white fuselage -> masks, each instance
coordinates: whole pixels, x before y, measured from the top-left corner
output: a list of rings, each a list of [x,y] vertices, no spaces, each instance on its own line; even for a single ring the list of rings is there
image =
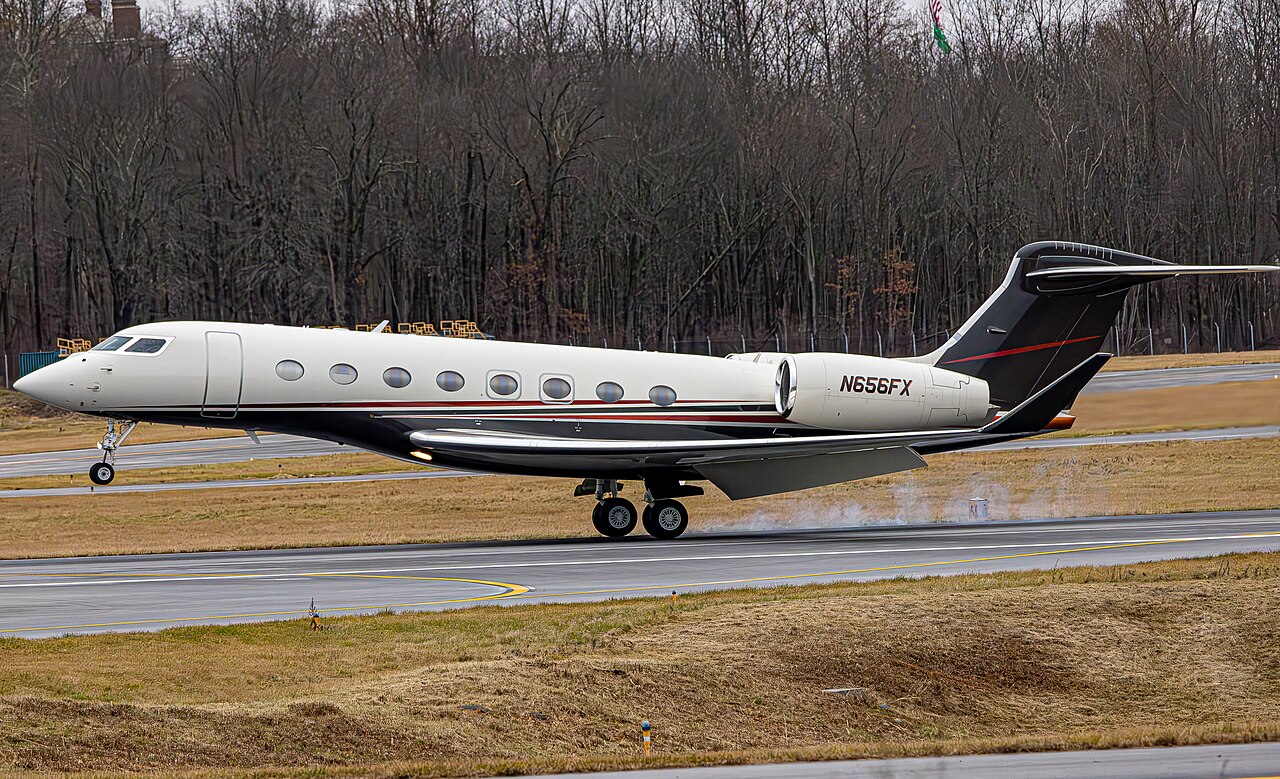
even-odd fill
[[[831,430],[917,428],[940,402],[947,410],[946,424],[980,425],[988,416],[985,385],[978,392],[930,381],[930,369],[939,376],[948,372],[900,361],[850,355],[831,355],[819,389],[803,371],[798,397],[857,412],[799,417],[779,405],[779,369],[786,355],[736,355],[736,359],[537,344],[215,322],[164,322],[128,328],[90,352],[76,354],[23,378],[20,390],[66,409],[113,417],[165,423],[293,433],[347,443],[406,460],[413,452],[408,433],[425,429],[592,439],[675,440],[819,434]],[[503,471],[578,476],[598,475],[532,461]],[[435,464],[496,471],[491,462],[463,460]]]

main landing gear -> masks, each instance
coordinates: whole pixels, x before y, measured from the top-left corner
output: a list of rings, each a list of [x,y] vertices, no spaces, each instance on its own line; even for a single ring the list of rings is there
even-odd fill
[[[592,514],[593,524],[597,531],[608,537],[620,537],[630,534],[639,523],[650,536],[666,540],[677,538],[688,528],[689,515],[684,506],[673,497],[703,494],[701,488],[676,482],[666,483],[646,482],[645,505],[642,515],[638,515],[635,504],[617,495],[623,486],[615,480],[586,479],[574,490],[577,496],[594,495],[597,501]],[[655,493],[665,496],[655,498]]]
[[[115,451],[122,445],[128,436],[136,426],[136,421],[109,419],[107,429],[102,440],[97,444],[97,448],[103,452],[103,460],[93,465],[89,471],[89,477],[92,483],[99,486],[109,484],[114,480],[115,472],[113,464]]]

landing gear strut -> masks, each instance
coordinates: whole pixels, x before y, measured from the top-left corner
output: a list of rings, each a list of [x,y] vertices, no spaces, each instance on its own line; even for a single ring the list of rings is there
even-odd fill
[[[703,494],[702,488],[674,481],[646,481],[645,506],[642,519],[639,523],[636,508],[629,500],[617,497],[622,485],[615,480],[588,478],[575,488],[575,496],[594,495],[597,502],[592,514],[593,524],[599,533],[609,537],[622,537],[632,532],[638,524],[643,524],[645,532],[658,539],[670,540],[679,537],[688,527],[689,515],[684,506],[673,498]]]
[[[102,440],[97,444],[97,448],[103,452],[103,460],[93,465],[89,471],[89,478],[95,485],[107,485],[113,481],[115,473],[113,465],[115,451],[122,445],[128,436],[136,426],[137,422],[130,420],[117,420],[113,418],[108,418],[107,430]]]

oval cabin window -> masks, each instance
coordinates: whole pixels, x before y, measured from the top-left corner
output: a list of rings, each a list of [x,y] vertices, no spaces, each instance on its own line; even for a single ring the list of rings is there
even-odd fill
[[[558,400],[562,400],[568,397],[572,393],[572,388],[569,382],[561,378],[553,377],[545,380],[542,386],[543,395],[551,399]]]
[[[671,388],[664,385],[659,385],[652,388],[649,393],[649,397],[652,402],[659,406],[668,406],[676,403],[676,392]]]
[[[280,378],[287,381],[295,381],[301,378],[304,374],[304,368],[299,362],[292,360],[282,360],[276,366],[275,371]]]
[[[489,388],[495,395],[504,396],[509,396],[516,393],[519,385],[517,381],[514,377],[507,374],[496,374],[489,379]]]
[[[352,383],[356,380],[358,374],[355,368],[348,364],[335,364],[329,371],[330,378],[335,382],[342,385],[348,385]]]
[[[383,375],[384,382],[389,386],[393,388],[402,388],[408,386],[411,381],[411,374],[406,370],[399,367],[393,367],[386,370]]]
[[[619,384],[612,382],[603,382],[597,386],[596,391],[597,397],[604,402],[613,403],[620,401],[624,396],[623,388]]]
[[[437,385],[443,390],[449,392],[455,392],[460,390],[465,386],[465,381],[461,374],[453,371],[445,371],[438,374],[436,381]]]

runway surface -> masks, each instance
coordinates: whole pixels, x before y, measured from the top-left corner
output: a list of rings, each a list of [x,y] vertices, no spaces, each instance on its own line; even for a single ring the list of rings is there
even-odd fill
[[[1250,365],[1218,366],[1149,370],[1105,372],[1099,374],[1087,384],[1082,394],[1095,394],[1125,391],[1211,384],[1215,383],[1271,380],[1280,375],[1280,363]]]
[[[239,437],[150,444],[127,444],[117,452],[115,464],[118,470],[125,470],[319,456],[358,451],[354,448],[308,438],[285,435],[263,435],[257,445],[247,437]],[[1280,373],[1280,364],[1265,364],[1119,372],[1099,374],[1086,388],[1085,393],[1116,392],[1223,382],[1269,380]],[[101,457],[97,449],[87,448],[0,456],[0,478],[49,475],[86,474],[90,465]]]
[[[419,471],[315,477],[235,479],[163,483],[129,483],[125,478],[105,487],[78,486],[12,490],[0,490],[0,499],[96,494],[155,492],[189,489],[247,488],[366,481],[436,478],[474,474],[464,472],[424,469]],[[970,451],[1036,449],[1181,441],[1213,441],[1252,438],[1280,438],[1280,426],[1256,426],[1218,429],[1092,436],[1036,438],[997,444]],[[79,474],[95,461],[96,450],[79,450],[75,452],[0,457],[0,478],[27,476]],[[157,459],[165,457],[148,448],[136,456],[123,450],[117,456],[116,466],[119,471],[157,466]],[[303,450],[314,444],[327,445],[310,439],[279,435],[263,438],[265,447],[267,439],[288,438],[294,441],[271,441],[273,451],[286,451],[294,445]],[[167,460],[167,465],[194,464],[181,462],[186,456],[176,455]],[[167,447],[171,444],[150,444],[137,447]],[[359,451],[351,447],[333,447],[339,451]]]
[[[693,534],[671,543],[638,536],[617,540],[591,538],[536,542],[449,544],[74,558],[0,562],[0,634],[33,637],[72,633],[159,629],[173,626],[303,618],[312,598],[323,615],[369,613],[385,610],[430,610],[480,605],[595,600],[716,589],[1096,564],[1100,565],[1280,548],[1280,510],[1007,522],[882,526],[811,531]]]
[[[1095,779],[1099,777],[1123,777],[1130,779],[1275,779],[1280,767],[1280,743],[1249,744],[1030,753],[824,762],[652,770],[547,776],[542,779],[564,779],[590,777],[597,779],[770,779],[781,776],[790,779],[992,779]]]

